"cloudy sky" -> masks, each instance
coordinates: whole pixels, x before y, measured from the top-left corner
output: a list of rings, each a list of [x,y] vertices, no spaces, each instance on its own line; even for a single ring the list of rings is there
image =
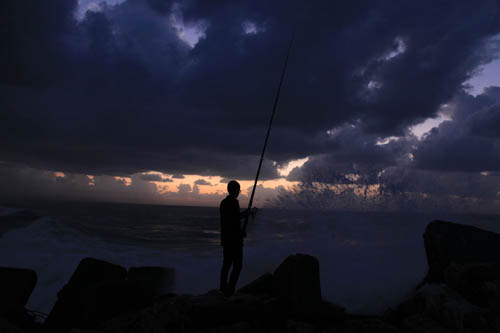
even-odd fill
[[[237,179],[243,184],[242,202],[253,182],[291,30],[295,30],[295,39],[257,194],[259,204],[281,192],[281,201],[316,187],[337,194],[348,188],[359,196],[363,189],[383,195],[430,198],[439,202],[473,203],[478,211],[493,211],[500,203],[500,3],[496,0],[349,1],[185,0],[67,0],[33,1],[3,0],[0,5],[2,47],[0,51],[0,198],[4,201],[22,198],[38,198],[199,205],[216,205],[224,195],[227,179]]]

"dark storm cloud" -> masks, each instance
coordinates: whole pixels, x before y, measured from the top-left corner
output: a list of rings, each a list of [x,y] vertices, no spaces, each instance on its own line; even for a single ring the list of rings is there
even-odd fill
[[[73,19],[77,1],[32,2],[5,0],[0,5],[2,47],[0,54],[2,77],[0,81],[0,151],[3,160],[23,163],[33,167],[87,174],[125,175],[152,170],[178,174],[220,175],[227,178],[251,179],[254,175],[291,27],[296,25],[296,38],[262,176],[267,179],[280,177],[271,159],[280,163],[314,154],[308,167],[316,163],[334,163],[344,171],[374,162],[379,167],[405,158],[409,142],[395,142],[382,146],[375,145],[378,137],[404,134],[408,126],[436,114],[441,104],[449,101],[479,66],[497,56],[497,46],[486,38],[500,29],[489,24],[496,9],[494,2],[452,1],[343,1],[187,1],[179,4],[158,0],[128,0],[118,6],[104,6],[100,13],[89,12],[80,23]],[[470,130],[483,133],[469,147],[471,153],[493,136],[496,113],[492,109],[470,124]],[[172,20],[194,29],[207,29],[193,49],[179,37]],[[417,159],[420,166],[434,164],[429,156],[435,155],[429,136]],[[483,150],[484,165],[496,168],[495,145],[491,144],[489,150]],[[356,123],[356,135],[346,130],[333,137],[324,133],[330,129],[342,127]],[[243,34],[244,22],[257,26],[257,33]]]
[[[453,110],[452,116],[454,120],[442,123],[439,127],[432,130],[419,145],[414,154],[417,168],[444,171],[478,172],[487,171],[500,171],[500,136],[498,131],[500,123],[500,88],[496,87],[487,89],[484,93],[475,97],[464,94],[456,97],[448,106]]]
[[[211,186],[213,185],[209,182],[203,179],[199,179],[195,181],[194,184],[197,185],[206,185]]]
[[[411,135],[391,139],[388,143],[380,144],[380,138],[375,135],[363,134],[360,125],[348,124],[329,133],[329,140],[335,142],[335,150],[328,154],[322,154],[311,157],[301,168],[294,168],[286,178],[291,181],[296,181],[334,183],[363,183],[372,184],[378,182],[378,173],[385,168],[393,166],[411,166],[410,154],[413,150],[414,145],[418,144],[416,137]],[[348,175],[359,175],[362,179],[355,180]]]
[[[170,178],[165,178],[158,174],[142,174],[140,177],[141,180],[159,182],[172,182],[174,181]]]
[[[172,175],[172,178],[177,179],[184,179],[185,177],[184,175],[180,174],[176,174]]]

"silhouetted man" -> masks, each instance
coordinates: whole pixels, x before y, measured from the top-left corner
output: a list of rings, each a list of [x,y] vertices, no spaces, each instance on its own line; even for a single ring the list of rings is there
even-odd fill
[[[241,213],[239,203],[237,199],[240,192],[240,186],[237,181],[233,180],[229,182],[227,187],[229,194],[220,204],[221,230],[221,244],[223,248],[223,262],[220,279],[220,289],[226,297],[234,294],[235,289],[242,267],[243,243],[243,239],[246,235],[241,226],[241,219],[245,217],[247,213]],[[229,271],[232,265],[232,270],[228,284],[227,280]]]

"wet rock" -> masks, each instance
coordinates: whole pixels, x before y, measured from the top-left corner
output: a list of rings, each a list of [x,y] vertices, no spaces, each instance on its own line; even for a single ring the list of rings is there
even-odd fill
[[[92,258],[85,258],[80,263],[68,282],[58,294],[58,299],[44,324],[45,329],[52,332],[67,332],[72,328],[90,328],[88,320],[91,320],[94,309],[102,309],[105,302],[101,303],[103,299],[108,299],[109,295],[117,292],[116,289],[112,289],[108,292],[104,293],[102,298],[98,298],[98,291],[106,291],[102,286],[106,284],[114,284],[125,281],[126,275],[126,271],[123,267]],[[90,303],[89,298],[94,300]]]
[[[239,293],[248,294],[252,295],[257,296],[265,295],[272,296],[274,291],[274,279],[272,273],[266,273],[238,290]]]
[[[426,280],[428,282],[444,282],[444,270],[453,262],[457,264],[500,262],[500,234],[487,231],[471,226],[436,220],[430,223],[427,227],[423,235],[429,270]]]
[[[274,294],[289,304],[293,312],[299,314],[308,314],[313,313],[318,306],[321,305],[321,294],[319,270],[319,262],[315,257],[304,254],[298,254],[287,257],[275,271],[273,275],[274,279]]]

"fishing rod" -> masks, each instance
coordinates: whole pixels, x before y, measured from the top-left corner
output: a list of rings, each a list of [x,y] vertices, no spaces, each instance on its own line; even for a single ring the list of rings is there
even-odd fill
[[[243,231],[246,231],[247,224],[252,206],[257,184],[265,153],[270,133],[278,102],[288,62],[290,53],[292,46],[294,38],[294,34],[292,31],[292,35],[289,44],[281,76],[278,88],[274,102],[272,113],[269,123],[260,160],[257,171],[255,180],[249,202],[247,213],[248,213],[245,218],[243,226]]]

